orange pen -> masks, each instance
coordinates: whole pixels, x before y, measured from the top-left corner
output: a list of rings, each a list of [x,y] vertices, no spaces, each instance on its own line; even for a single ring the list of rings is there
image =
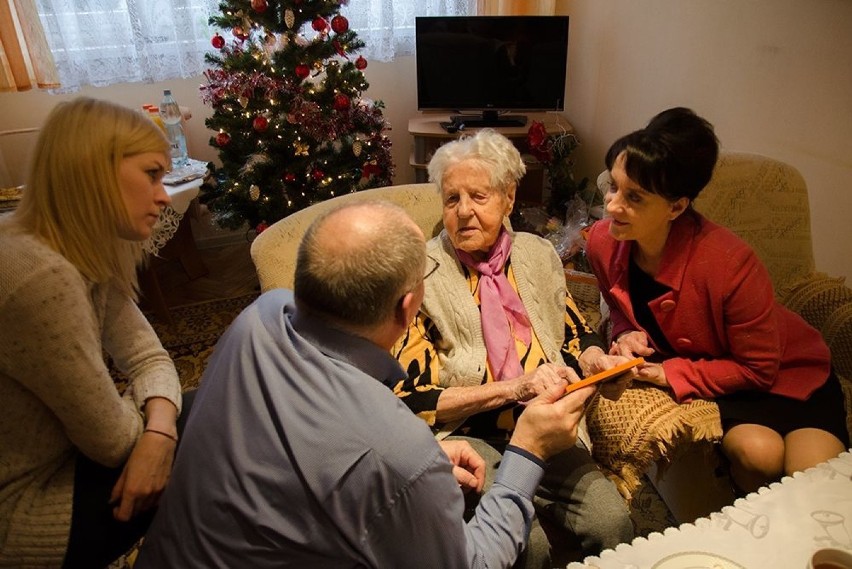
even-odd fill
[[[641,356],[583,379],[566,387],[566,394],[583,387],[614,378],[624,373],[634,367],[643,364],[645,360]]]

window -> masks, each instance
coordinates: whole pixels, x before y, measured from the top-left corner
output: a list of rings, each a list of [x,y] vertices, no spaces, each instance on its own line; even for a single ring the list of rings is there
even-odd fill
[[[101,86],[124,82],[157,82],[200,75],[207,67],[203,55],[212,48],[209,40],[217,30],[208,25],[208,17],[219,12],[219,0],[37,0],[38,11],[61,79],[61,92],[77,91],[83,85]],[[395,57],[414,53],[414,17],[420,15],[466,15],[475,13],[476,0],[342,0],[341,12],[366,45],[360,53],[369,59],[388,61]]]

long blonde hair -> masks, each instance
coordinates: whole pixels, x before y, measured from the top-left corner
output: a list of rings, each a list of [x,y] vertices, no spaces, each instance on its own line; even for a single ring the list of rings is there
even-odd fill
[[[169,160],[169,145],[160,128],[139,112],[103,100],[81,97],[68,102],[59,103],[51,112],[42,128],[35,147],[26,188],[15,215],[20,224],[66,258],[89,280],[96,283],[110,282],[135,299],[137,287],[136,267],[143,259],[142,243],[121,239],[117,227],[131,223],[119,184],[119,168],[123,159],[129,156],[150,152],[162,153]]]

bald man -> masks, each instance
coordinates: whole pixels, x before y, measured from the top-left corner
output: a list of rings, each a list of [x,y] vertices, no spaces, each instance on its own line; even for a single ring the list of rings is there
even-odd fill
[[[400,568],[510,567],[524,547],[534,513],[532,499],[548,457],[574,445],[585,401],[594,388],[585,388],[560,399],[565,385],[558,385],[526,406],[491,489],[481,498],[471,521],[464,523],[464,491],[481,491],[485,464],[466,442],[437,443],[425,423],[412,414],[389,388],[406,375],[389,351],[418,311],[423,297],[423,284],[435,263],[426,257],[424,235],[402,209],[384,202],[366,202],[335,209],[315,221],[305,234],[298,253],[294,292],[276,289],[262,295],[238,317],[216,346],[204,375],[176,459],[173,474],[135,566],[139,569],[199,567]]]

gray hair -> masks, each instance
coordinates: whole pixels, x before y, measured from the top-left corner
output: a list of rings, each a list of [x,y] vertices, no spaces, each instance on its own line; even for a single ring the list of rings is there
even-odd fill
[[[526,172],[526,167],[518,150],[509,139],[492,129],[481,129],[472,136],[466,136],[443,145],[434,154],[428,165],[429,180],[438,186],[438,190],[442,191],[442,180],[447,169],[463,161],[472,160],[480,164],[491,175],[491,186],[505,193],[511,183],[517,184]]]
[[[422,278],[425,264],[425,241],[421,232],[403,209],[392,203],[380,201],[363,201],[334,208],[316,219],[307,230],[299,247],[295,273],[294,292],[297,303],[329,319],[355,327],[374,326],[391,317],[400,298],[415,287]],[[369,226],[348,222],[339,213],[356,207],[363,210],[362,220],[369,219]]]

